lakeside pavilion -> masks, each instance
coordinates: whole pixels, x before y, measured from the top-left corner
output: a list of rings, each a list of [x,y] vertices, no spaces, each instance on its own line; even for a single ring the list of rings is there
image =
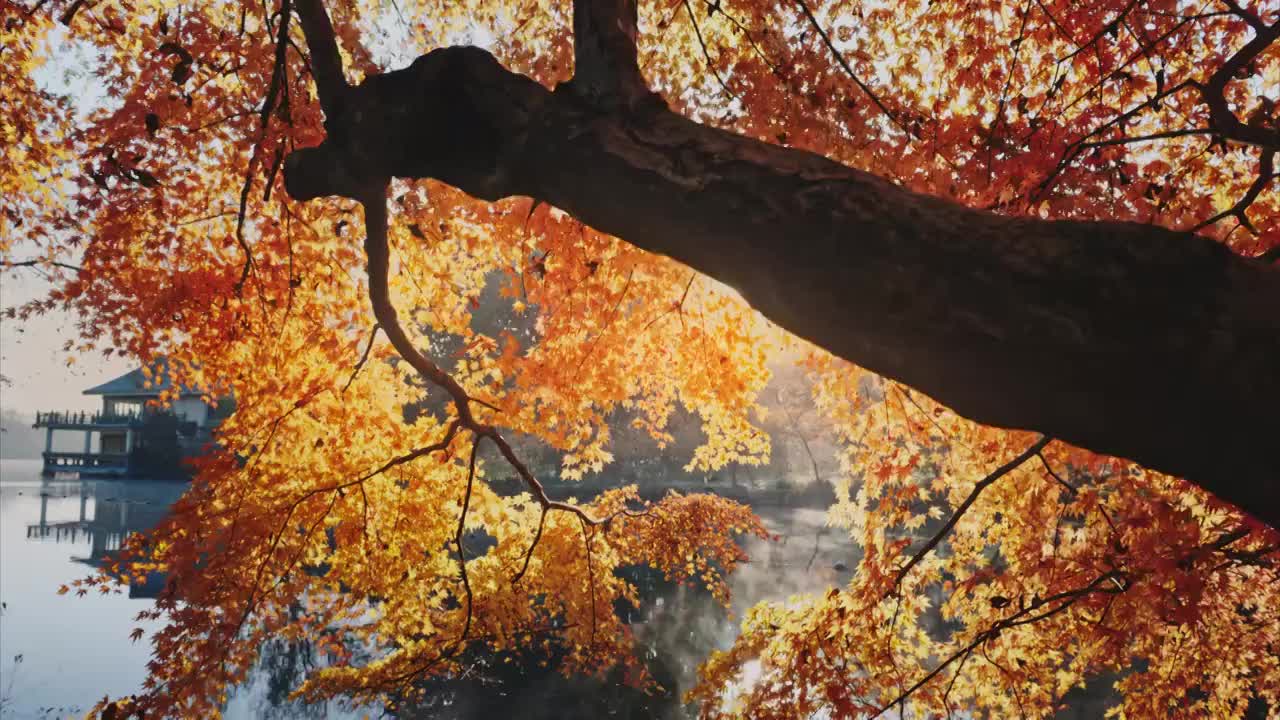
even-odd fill
[[[155,362],[149,374],[141,367],[82,392],[86,395],[98,395],[103,400],[99,411],[59,411],[37,412],[34,427],[46,429],[46,440],[43,456],[43,473],[76,472],[83,476],[125,476],[130,474],[137,449],[144,449],[143,429],[154,415],[171,412],[176,420],[178,445],[184,455],[196,454],[201,446],[211,438],[211,431],[229,411],[229,403],[221,401],[211,407],[204,392],[186,387],[178,387],[178,395],[168,408],[161,409],[153,402],[172,388],[166,361],[162,359]],[[83,434],[83,449],[78,451],[55,450],[55,433]]]

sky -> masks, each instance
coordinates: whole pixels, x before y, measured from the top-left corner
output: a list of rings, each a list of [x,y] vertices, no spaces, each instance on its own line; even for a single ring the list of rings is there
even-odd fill
[[[68,341],[77,338],[74,315],[55,310],[41,318],[25,322],[0,316],[0,373],[10,381],[0,384],[0,409],[32,415],[38,410],[84,410],[100,408],[101,398],[82,395],[83,390],[111,379],[134,368],[128,360],[68,352],[62,349]],[[102,93],[102,83],[95,81],[96,60],[90,48],[69,43],[64,30],[60,26],[52,33],[49,50],[52,61],[36,71],[37,80],[47,91],[75,98],[77,113],[83,115],[111,104],[111,100]],[[46,295],[51,286],[35,268],[0,271],[0,311]],[[25,258],[20,237],[13,250],[13,258]]]
[[[11,382],[0,384],[0,410],[14,410],[30,416],[39,410],[87,410],[100,408],[101,398],[82,395],[83,390],[121,375],[136,366],[130,361],[116,357],[106,358],[98,354],[86,355],[62,350],[67,341],[77,338],[74,315],[57,310],[37,320],[23,322],[0,317],[0,373]],[[65,31],[59,27],[51,35],[49,51],[51,61],[36,71],[37,80],[48,92],[73,98],[77,113],[82,116],[111,105],[114,99],[105,96],[93,72],[99,63],[92,48],[68,41]],[[374,35],[372,45],[380,61],[392,67],[410,63],[417,51],[407,21],[389,12],[374,23],[381,33]],[[45,295],[51,286],[36,270],[0,271],[0,311]],[[494,38],[478,27],[465,42],[489,46]],[[24,257],[20,240],[14,247],[13,257]]]
[[[0,385],[0,410],[13,410],[32,416],[36,410],[84,410],[100,408],[101,398],[82,395],[82,390],[107,381],[133,368],[129,361],[118,358],[105,358],[98,354],[84,355],[63,350],[64,343],[77,337],[74,316],[62,311],[54,311],[42,318],[25,322],[0,317],[0,373],[11,381]],[[48,292],[49,284],[36,271],[0,272],[0,308],[11,307]]]

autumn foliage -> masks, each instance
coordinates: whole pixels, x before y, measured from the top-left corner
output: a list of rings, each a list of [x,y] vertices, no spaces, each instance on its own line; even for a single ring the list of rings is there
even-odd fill
[[[315,638],[338,659],[309,675],[298,696],[376,701],[457,669],[465,652],[558,643],[566,672],[595,673],[636,662],[614,604],[637,593],[615,570],[640,563],[726,599],[725,577],[744,559],[739,540],[768,533],[746,507],[714,496],[673,495],[648,503],[625,487],[580,504],[553,502],[508,436],[532,437],[563,452],[561,476],[609,473],[612,418],[624,411],[661,446],[676,407],[699,417],[706,440],[687,460],[695,473],[768,458],[763,401],[770,358],[784,350],[802,357],[817,407],[839,435],[841,474],[830,518],[865,550],[851,582],[826,594],[752,608],[733,646],[708,658],[689,697],[706,717],[874,717],[890,711],[929,718],[965,709],[990,717],[1047,717],[1085,680],[1117,672],[1121,717],[1241,717],[1250,701],[1280,709],[1280,534],[1188,482],[1032,433],[980,426],[893,379],[881,378],[773,328],[729,288],[525,196],[485,203],[439,181],[390,181],[385,244],[365,249],[366,213],[353,198],[294,201],[282,185],[285,158],[327,136],[313,74],[320,66],[299,15],[311,2],[0,1],[0,250],[10,272],[45,272],[53,282],[49,297],[10,312],[26,320],[65,307],[80,317],[79,352],[121,353],[145,363],[164,356],[176,381],[237,402],[172,517],[116,566],[69,589],[110,593],[122,578],[162,568],[170,583],[149,617],[163,620],[145,693],[126,707],[154,716],[209,717],[252,666],[264,637]],[[1280,194],[1275,190],[1280,71],[1280,5],[1132,0],[994,2],[833,0],[657,0],[640,4],[639,65],[649,85],[679,114],[753,138],[819,153],[910,188],[1004,215],[1146,222],[1208,235],[1238,254],[1274,260],[1280,245]],[[552,88],[574,72],[570,3],[541,0],[362,2],[327,3],[341,57],[351,82],[407,65],[433,47],[482,44],[508,68]],[[497,282],[511,323],[533,321],[533,336],[474,330],[471,319],[486,285]],[[78,100],[50,90],[70,67],[88,76]],[[460,337],[458,351],[437,355],[433,338]],[[931,633],[921,618],[938,614],[952,631]],[[493,481],[513,477],[523,492],[499,493]],[[427,397],[447,410],[406,415]]]

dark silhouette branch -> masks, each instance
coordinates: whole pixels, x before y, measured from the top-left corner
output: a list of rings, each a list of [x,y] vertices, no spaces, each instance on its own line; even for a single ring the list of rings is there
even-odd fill
[[[335,34],[329,17],[323,6],[323,0],[297,0],[299,17],[310,54],[310,65],[321,105],[327,116],[338,115],[340,102],[348,87]]]
[[[694,30],[696,39],[700,47],[707,69],[713,76],[729,99],[738,99],[738,95],[730,88],[715,66],[704,39],[691,4],[689,0],[682,0],[688,18]]]
[[[467,561],[463,539],[466,521],[475,478],[477,456],[480,445],[484,438],[480,436],[475,436],[472,443],[464,496],[461,502],[461,510],[455,536],[455,542],[458,554],[459,571],[465,594],[465,623],[457,643],[465,642],[468,637],[473,620],[474,598],[466,566]]]
[[[527,195],[647,251],[666,255],[739,290],[754,308],[785,329],[860,365],[922,391],[970,419],[1001,427],[1030,429],[1103,454],[1117,455],[1189,480],[1273,525],[1280,525],[1280,487],[1269,428],[1279,400],[1280,272],[1262,261],[1241,257],[1208,238],[1137,223],[1044,220],[997,215],[921,194],[801,150],[782,148],[692,122],[668,110],[654,95],[634,95],[632,66],[611,52],[634,43],[624,20],[610,42],[583,36],[582,68],[599,61],[622,70],[614,92],[596,70],[554,91],[504,68],[478,48],[445,48],[342,92],[341,109],[332,101],[342,68],[314,72],[325,89],[328,138],[319,146],[294,152],[285,160],[285,188],[297,200],[336,195],[364,200],[385,235],[384,187],[389,178],[434,178],[485,200]],[[375,235],[371,232],[370,270],[375,309],[394,346],[423,376],[451,392],[466,428],[481,427],[461,389],[393,329],[394,311],[376,291],[386,267]],[[583,0],[579,26],[597,32],[600,18],[626,10],[626,2]],[[307,36],[336,49],[328,23],[308,19],[319,2],[295,0]],[[535,477],[519,472],[538,496]],[[489,435],[505,457],[504,441]]]
[[[1195,226],[1190,231],[1195,232],[1212,225],[1228,217],[1235,217],[1241,225],[1256,235],[1257,233],[1247,215],[1247,210],[1261,193],[1280,175],[1274,171],[1274,160],[1276,151],[1264,149],[1259,160],[1259,167],[1258,176],[1238,201],[1229,208],[1209,218]]]
[[[1280,20],[1268,27],[1253,15],[1253,21],[1248,23],[1254,28],[1255,36],[1218,68],[1205,83],[1197,86],[1210,112],[1210,118],[1215,130],[1228,139],[1270,150],[1280,150],[1280,130],[1242,122],[1230,108],[1225,97],[1226,86],[1245,72],[1250,65],[1280,37]],[[1242,11],[1241,17],[1249,18]]]
[[[370,337],[360,358],[354,367],[351,375],[347,382],[342,389],[344,393],[351,385],[367,361],[377,337],[378,332],[382,327],[375,323],[370,333]]]
[[[77,272],[83,271],[82,267],[72,264],[42,259],[26,259],[28,260],[12,261],[7,260],[2,263],[5,268],[18,268],[25,267],[38,269],[47,266],[60,268]]]
[[[573,18],[575,61],[574,76],[569,85],[575,93],[602,107],[630,107],[648,98],[651,94],[641,75],[637,60],[636,40],[637,28],[637,11],[636,0],[582,0],[573,3]]]
[[[898,117],[879,97],[853,70],[844,57],[835,46],[827,33],[804,0],[795,0],[811,27],[815,30],[823,44],[844,72],[854,83],[891,122],[909,136],[918,139],[918,133],[907,127]]]

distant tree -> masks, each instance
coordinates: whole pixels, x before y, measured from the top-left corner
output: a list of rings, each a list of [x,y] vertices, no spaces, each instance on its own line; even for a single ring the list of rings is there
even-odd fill
[[[44,431],[32,427],[34,418],[13,410],[0,410],[0,458],[13,459],[23,459],[40,458],[44,448]]]

